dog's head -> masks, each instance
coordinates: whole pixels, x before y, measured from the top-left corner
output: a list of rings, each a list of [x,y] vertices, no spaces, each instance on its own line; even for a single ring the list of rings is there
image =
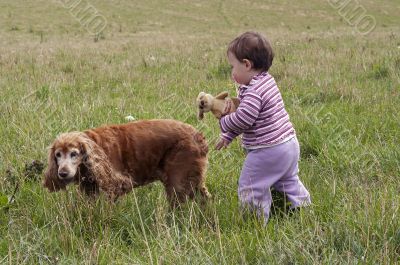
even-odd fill
[[[214,97],[211,95],[204,92],[200,92],[196,100],[196,103],[199,111],[198,115],[199,119],[202,119],[204,117],[204,113],[210,111],[213,105],[213,103]]]
[[[68,184],[78,180],[79,176],[79,166],[85,162],[87,143],[87,138],[82,132],[72,132],[70,133],[66,133],[59,135],[50,147],[48,153],[48,167],[45,173],[45,178],[43,184],[46,187],[51,191],[57,191],[65,188]]]

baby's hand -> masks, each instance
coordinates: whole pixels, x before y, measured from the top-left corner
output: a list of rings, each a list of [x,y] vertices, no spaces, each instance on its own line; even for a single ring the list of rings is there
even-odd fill
[[[229,144],[229,142],[223,139],[220,139],[218,143],[217,143],[215,148],[217,149],[215,150],[221,150],[219,149],[226,148]]]

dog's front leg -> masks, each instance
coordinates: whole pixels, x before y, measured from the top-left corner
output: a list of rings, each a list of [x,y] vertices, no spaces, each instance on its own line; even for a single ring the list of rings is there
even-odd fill
[[[135,184],[130,177],[117,173],[112,176],[111,176],[105,181],[98,181],[99,189],[105,193],[108,198],[112,201],[116,201],[119,197],[131,191]]]

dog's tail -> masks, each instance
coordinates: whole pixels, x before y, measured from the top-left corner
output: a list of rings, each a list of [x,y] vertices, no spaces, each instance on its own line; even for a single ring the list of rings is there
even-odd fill
[[[198,146],[199,147],[200,153],[202,156],[206,156],[208,152],[208,145],[204,136],[201,132],[195,132],[194,137],[193,137],[195,142]]]

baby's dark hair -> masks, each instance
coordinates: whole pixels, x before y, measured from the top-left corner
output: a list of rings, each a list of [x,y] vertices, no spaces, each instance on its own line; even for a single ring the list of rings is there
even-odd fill
[[[264,37],[260,34],[256,32],[245,32],[236,38],[229,44],[227,52],[231,52],[241,63],[245,59],[252,61],[254,69],[268,71],[271,66],[273,61],[274,55],[270,42]]]

